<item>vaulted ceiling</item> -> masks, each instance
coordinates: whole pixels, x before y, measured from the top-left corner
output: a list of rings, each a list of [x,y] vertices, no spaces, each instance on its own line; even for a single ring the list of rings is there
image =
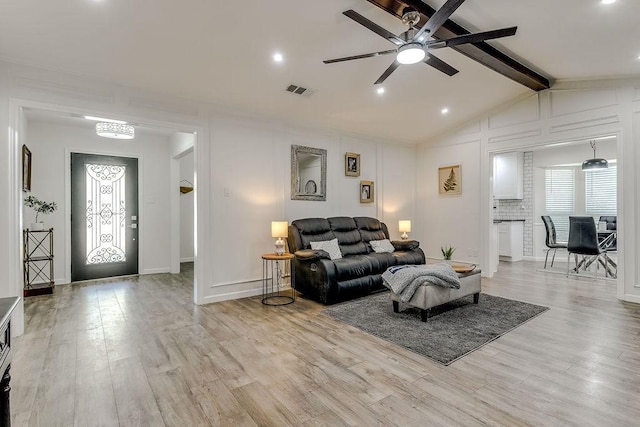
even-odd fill
[[[84,0],[57,2],[46,0],[0,0],[0,55],[1,59],[100,78],[160,93],[244,109],[273,117],[391,141],[421,142],[460,125],[501,104],[533,92],[530,88],[496,72],[450,48],[438,49],[437,56],[460,71],[451,77],[423,64],[399,67],[384,83],[385,93],[378,95],[373,84],[394,58],[385,56],[327,65],[322,60],[394,48],[389,42],[341,14],[349,8],[398,35],[407,29],[398,18],[372,3],[402,4],[399,0],[246,0],[238,1],[196,0],[142,0],[138,1]],[[516,35],[487,43],[549,80],[605,78],[640,76],[640,27],[636,22],[640,12],[640,1],[622,0],[607,6],[599,0],[541,0],[531,1],[495,0],[466,0],[450,18],[471,32],[518,26]],[[311,96],[292,95],[284,90],[291,83],[312,89]],[[437,10],[446,0],[425,0],[428,6]],[[272,55],[279,51],[285,58],[280,64],[273,61]],[[440,114],[443,107],[450,109],[447,115]]]

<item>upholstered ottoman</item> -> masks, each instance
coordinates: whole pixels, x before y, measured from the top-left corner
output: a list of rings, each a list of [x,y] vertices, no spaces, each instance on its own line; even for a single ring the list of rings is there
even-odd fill
[[[473,294],[474,296],[474,304],[478,303],[481,290],[481,270],[478,268],[466,273],[458,273],[461,284],[459,289],[447,288],[435,285],[423,285],[418,288],[412,298],[405,304],[421,309],[421,321],[426,322],[429,316],[430,309],[437,306]],[[393,305],[393,309],[395,313],[399,312],[400,297],[393,292],[390,292]]]

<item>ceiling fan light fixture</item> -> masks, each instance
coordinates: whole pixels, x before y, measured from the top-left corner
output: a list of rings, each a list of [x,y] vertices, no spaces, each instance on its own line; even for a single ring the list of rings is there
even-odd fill
[[[135,129],[133,126],[125,124],[109,122],[100,122],[96,124],[96,133],[98,136],[115,139],[133,139],[135,135]]]
[[[407,65],[418,63],[424,59],[426,54],[424,50],[422,45],[418,43],[408,43],[398,48],[398,53],[396,59],[400,64]]]

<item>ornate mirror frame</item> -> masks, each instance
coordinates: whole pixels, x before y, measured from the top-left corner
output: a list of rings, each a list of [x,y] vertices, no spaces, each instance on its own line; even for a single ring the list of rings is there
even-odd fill
[[[326,180],[327,150],[297,145],[291,145],[291,200],[298,200],[326,201]],[[313,162],[313,175],[310,179],[309,175],[301,174],[301,169],[307,168]],[[319,173],[319,177],[315,176]]]

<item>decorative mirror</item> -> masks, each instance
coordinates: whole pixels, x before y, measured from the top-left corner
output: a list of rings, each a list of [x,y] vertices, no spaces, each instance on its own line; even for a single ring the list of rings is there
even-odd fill
[[[305,200],[326,201],[326,174],[327,150],[308,147],[304,146],[291,145],[291,200]]]

